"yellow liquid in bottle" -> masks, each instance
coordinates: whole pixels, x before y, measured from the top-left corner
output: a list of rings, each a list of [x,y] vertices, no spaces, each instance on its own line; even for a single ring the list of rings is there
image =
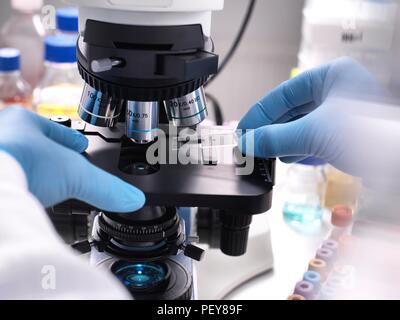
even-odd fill
[[[356,211],[359,194],[361,190],[361,181],[360,179],[346,174],[336,169],[331,166],[329,166],[326,171],[327,173],[327,188],[324,201],[324,206],[330,209],[337,205],[346,205],[350,207],[355,211]]]
[[[69,117],[73,120],[78,120],[79,118],[77,111],[81,96],[82,92],[82,87],[77,85],[65,84],[58,84],[60,85],[52,86],[41,89],[40,95],[36,104],[36,110],[39,115],[49,118],[56,116],[65,116]]]
[[[69,117],[74,120],[78,119],[78,115],[77,110],[78,106],[76,105],[63,105],[47,103],[37,104],[37,111],[40,115],[45,117],[50,118],[54,116],[65,116]]]

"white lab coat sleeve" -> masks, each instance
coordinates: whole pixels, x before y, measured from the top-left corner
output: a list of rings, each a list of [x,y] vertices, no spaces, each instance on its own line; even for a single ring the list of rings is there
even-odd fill
[[[25,173],[16,160],[6,153],[0,151],[0,299],[115,299],[129,299],[129,295],[123,286],[109,273],[105,271],[91,268],[86,260],[78,255],[63,242],[54,229],[46,213],[34,196],[28,190]]]

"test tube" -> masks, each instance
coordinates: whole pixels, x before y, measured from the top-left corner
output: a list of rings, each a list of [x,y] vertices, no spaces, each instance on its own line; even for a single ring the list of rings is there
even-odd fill
[[[302,280],[297,283],[294,290],[294,294],[300,295],[304,297],[305,299],[310,300],[314,299],[315,295],[315,290],[314,285],[310,282]]]
[[[319,289],[320,291],[321,281],[321,277],[319,273],[315,271],[308,271],[304,273],[303,278],[304,281],[307,281],[313,284],[314,285],[315,293],[316,294],[318,294]]]
[[[350,233],[351,223],[352,225],[353,214],[352,210],[350,207],[342,205],[338,205],[334,207],[333,207],[332,211],[331,222],[334,227],[332,231],[331,230],[330,238],[336,240],[337,240],[342,236]]]
[[[325,281],[327,277],[328,270],[327,269],[327,264],[324,260],[318,259],[313,259],[311,260],[310,260],[308,268],[309,271],[314,271],[319,273],[321,278],[321,283]]]
[[[328,266],[331,266],[333,264],[334,260],[334,253],[332,250],[324,248],[321,248],[317,250],[316,257],[318,259],[320,259],[326,262]]]
[[[357,239],[353,236],[349,235],[344,235],[340,237],[338,241],[339,245],[338,253],[342,259],[344,259],[347,261],[351,261],[356,258],[357,252],[358,243]]]
[[[323,241],[321,248],[329,249],[333,251],[336,254],[338,250],[339,246],[339,244],[336,240],[330,239]]]

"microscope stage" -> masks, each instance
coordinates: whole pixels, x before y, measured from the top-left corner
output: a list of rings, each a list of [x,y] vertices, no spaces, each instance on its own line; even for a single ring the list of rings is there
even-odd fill
[[[214,154],[213,159],[218,157],[224,149],[229,148],[234,155],[234,147],[230,145],[219,145],[211,146],[203,141],[203,150],[198,152],[201,148],[201,144],[196,143],[189,147],[191,154],[202,154],[202,161],[197,164],[172,164],[150,165],[146,164],[146,151],[148,146],[138,145],[128,142],[121,128],[108,129],[100,128],[78,122],[73,125],[88,137],[90,145],[85,155],[93,164],[135,186],[143,191],[146,195],[148,206],[204,207],[227,210],[232,213],[256,214],[265,212],[270,208],[274,181],[275,159],[268,160],[247,158],[247,164],[239,165],[233,163],[232,158],[228,161],[210,161],[209,156],[205,156],[204,150],[208,149],[207,154]],[[246,175],[239,175],[238,171],[250,162],[254,162],[254,168]],[[219,133],[208,135],[207,140],[211,141]],[[146,171],[150,174],[143,174],[141,171]]]

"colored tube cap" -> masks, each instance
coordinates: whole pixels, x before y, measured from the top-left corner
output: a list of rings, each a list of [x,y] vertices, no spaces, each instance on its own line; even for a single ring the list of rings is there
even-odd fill
[[[309,261],[308,271],[314,271],[319,273],[321,278],[321,282],[323,282],[326,280],[327,274],[327,264],[324,260],[318,259],[313,259]]]
[[[294,294],[297,294],[302,296],[307,299],[311,299],[314,297],[315,293],[315,289],[313,284],[307,281],[302,280],[297,283],[295,287]]]
[[[319,286],[319,285],[321,281],[321,277],[319,273],[315,271],[306,271],[303,276],[303,280],[306,281],[310,282],[315,286]]]
[[[317,250],[316,257],[318,259],[320,259],[324,261],[329,264],[333,262],[334,258],[334,253],[332,250],[324,248],[321,248]]]
[[[305,297],[302,296],[298,294],[294,294],[290,295],[287,299],[288,300],[306,300]]]
[[[323,241],[321,248],[329,249],[335,252],[338,250],[339,244],[336,240],[330,239]]]
[[[334,226],[341,227],[346,227],[350,225],[352,223],[353,213],[351,208],[347,206],[343,205],[338,205],[334,207],[333,207],[332,211],[331,222]]]
[[[317,271],[325,269],[327,266],[326,262],[320,259],[311,259],[309,263],[309,270],[313,271]]]

